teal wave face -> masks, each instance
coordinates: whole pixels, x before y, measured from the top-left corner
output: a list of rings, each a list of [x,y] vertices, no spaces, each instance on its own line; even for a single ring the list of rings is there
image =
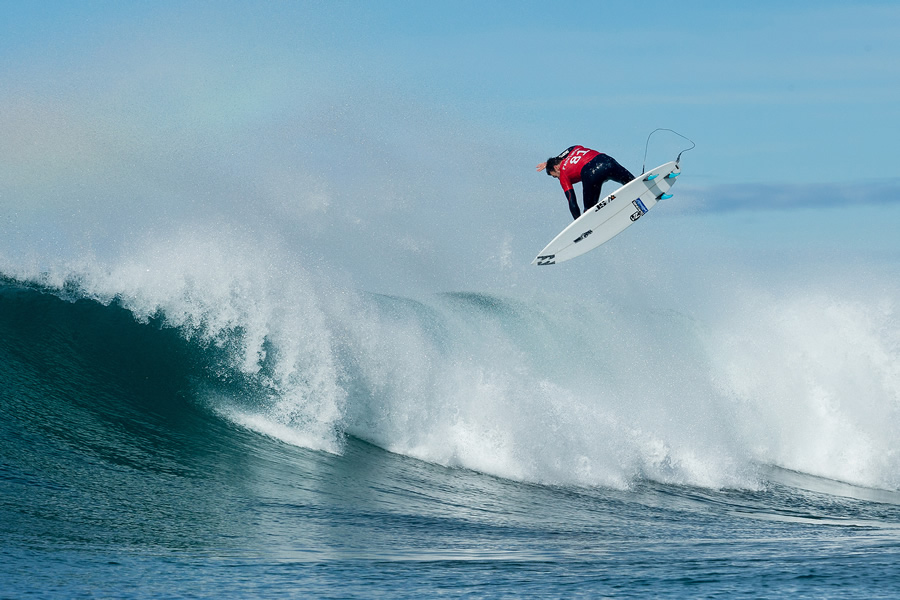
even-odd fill
[[[22,423],[30,438],[54,443],[62,451],[93,457],[111,465],[169,473],[181,473],[204,469],[203,454],[210,448],[220,451],[234,435],[205,401],[205,394],[218,390],[235,396],[259,394],[260,384],[230,368],[228,344],[213,344],[195,340],[180,330],[166,325],[163,315],[139,322],[131,312],[115,303],[105,305],[89,299],[66,298],[31,286],[8,283],[0,285],[0,367],[4,381],[3,406],[8,422]]]
[[[113,542],[127,545],[158,544],[190,546],[198,542],[184,533],[192,519],[208,522],[225,507],[189,481],[200,481],[218,465],[223,451],[234,462],[242,459],[223,429],[200,404],[193,392],[195,379],[202,377],[204,357],[175,332],[156,323],[140,324],[124,309],[86,300],[68,301],[35,289],[7,283],[0,285],[0,409],[2,416],[0,431],[4,468],[1,485],[6,502],[2,520],[5,536],[26,538],[39,542]]]

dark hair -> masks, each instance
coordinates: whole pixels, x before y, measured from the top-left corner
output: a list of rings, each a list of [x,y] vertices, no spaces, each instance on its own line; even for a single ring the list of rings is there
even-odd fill
[[[558,156],[556,157],[552,157],[547,160],[545,169],[547,174],[551,176],[551,171],[557,167],[563,160]]]

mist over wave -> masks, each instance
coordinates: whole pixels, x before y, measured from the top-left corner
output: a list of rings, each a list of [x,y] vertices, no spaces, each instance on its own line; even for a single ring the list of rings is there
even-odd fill
[[[852,290],[785,276],[792,284],[761,282],[745,270],[737,277],[707,264],[666,274],[663,269],[605,271],[604,286],[587,286],[585,293],[507,285],[506,292],[461,290],[403,296],[365,291],[337,270],[305,263],[273,238],[258,239],[230,228],[189,228],[146,239],[113,261],[92,256],[36,270],[5,262],[2,272],[17,279],[37,282],[65,296],[122,304],[140,321],[160,319],[189,340],[224,355],[213,378],[250,383],[242,386],[200,386],[197,392],[212,410],[240,425],[303,447],[340,453],[344,436],[355,436],[391,451],[433,462],[530,482],[625,487],[644,479],[712,487],[758,487],[760,466],[773,465],[862,485],[894,490],[900,488],[900,458],[893,445],[900,432],[900,333],[895,310],[896,288],[861,277]],[[726,286],[706,287],[717,278]]]

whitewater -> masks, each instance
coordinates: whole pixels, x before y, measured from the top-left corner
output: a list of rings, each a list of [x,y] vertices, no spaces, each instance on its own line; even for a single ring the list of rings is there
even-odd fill
[[[671,249],[654,257],[636,257],[634,270],[608,267],[662,230],[661,216],[652,228],[572,265],[563,275],[534,273],[517,264],[514,285],[461,288],[406,295],[366,290],[327,266],[306,266],[296,255],[262,239],[249,239],[234,229],[186,228],[159,239],[147,238],[113,262],[91,257],[38,269],[4,264],[6,277],[73,301],[89,300],[126,309],[139,324],[157,320],[200,347],[219,350],[215,376],[242,381],[254,388],[253,398],[195,390],[216,412],[262,433],[316,450],[337,453],[348,435],[390,451],[449,467],[461,467],[523,482],[626,488],[638,479],[711,487],[756,487],[758,466],[775,466],[864,486],[892,490],[900,488],[900,456],[892,446],[900,431],[896,413],[900,400],[900,329],[896,314],[896,281],[891,264],[809,256],[787,259],[771,249],[773,263],[743,264],[727,248]],[[685,220],[705,222],[691,215],[665,225],[672,240]]]

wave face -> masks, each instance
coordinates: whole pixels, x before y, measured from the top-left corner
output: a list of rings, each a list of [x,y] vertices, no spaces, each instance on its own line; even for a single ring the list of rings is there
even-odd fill
[[[773,466],[884,490],[900,489],[900,457],[893,446],[900,433],[900,331],[894,310],[896,293],[882,284],[877,296],[858,288],[850,292],[822,286],[772,283],[765,290],[745,278],[686,301],[669,276],[649,272],[647,279],[664,279],[663,292],[619,290],[585,295],[544,292],[521,295],[480,292],[436,293],[415,298],[364,292],[273,250],[193,233],[153,243],[111,265],[95,260],[34,273],[13,273],[4,291],[24,314],[68,328],[72,336],[94,336],[90,358],[102,372],[101,357],[141,355],[140,363],[172,365],[163,370],[190,383],[165,382],[162,389],[186,391],[185,407],[201,406],[227,421],[305,448],[340,454],[348,436],[402,455],[525,482],[625,488],[639,481],[753,489],[759,485],[758,468]],[[78,348],[65,360],[75,366],[85,359]],[[56,345],[26,338],[23,346]],[[149,335],[158,336],[137,345],[132,340]],[[662,292],[672,298],[668,305],[659,303]],[[75,304],[50,303],[53,296]]]

